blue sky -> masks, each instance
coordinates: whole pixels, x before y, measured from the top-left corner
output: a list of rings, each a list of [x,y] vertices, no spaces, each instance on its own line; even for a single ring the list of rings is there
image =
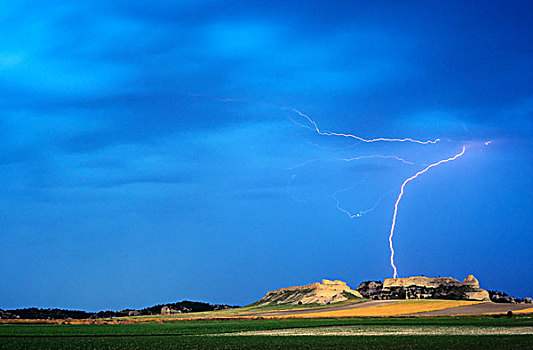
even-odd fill
[[[133,4],[128,1],[46,1],[5,1],[0,4],[0,276],[0,307],[61,307],[91,310],[132,308],[185,299],[244,305],[260,298],[267,290],[329,278],[346,280],[354,288],[363,280],[391,278],[388,239],[394,204],[402,182],[428,164],[454,155],[467,145],[464,157],[433,169],[407,185],[399,210],[394,242],[399,275],[453,276],[460,279],[473,272],[485,288],[503,290],[518,297],[533,296],[533,210],[533,137],[533,6],[529,1],[447,2],[379,2],[335,1],[278,2],[262,1],[155,1]],[[365,137],[409,137],[425,140],[441,138],[436,146],[407,143],[364,143],[344,138],[318,135],[292,107],[310,116],[322,130],[349,133]],[[406,164],[391,158],[371,158],[348,162],[341,159],[374,155],[395,155],[415,164]],[[377,206],[360,218],[352,219],[336,208],[335,195],[341,207],[356,213]]]

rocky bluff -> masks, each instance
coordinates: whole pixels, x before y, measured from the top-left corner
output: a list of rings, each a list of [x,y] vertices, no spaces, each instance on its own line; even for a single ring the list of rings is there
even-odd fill
[[[361,283],[357,290],[365,297],[378,300],[399,299],[442,299],[490,301],[490,297],[488,291],[480,288],[478,280],[473,275],[469,275],[461,282],[453,277],[430,277],[420,276],[401,278],[390,278],[381,283],[381,281],[370,281]]]
[[[402,299],[437,299],[460,300],[492,301],[499,303],[531,303],[531,298],[521,299],[513,298],[504,293],[490,291],[480,288],[479,282],[473,275],[469,275],[462,282],[452,277],[432,277],[418,276],[402,278],[390,278],[383,281],[369,281],[361,283],[354,291],[346,283],[338,280],[334,281],[324,279],[321,283],[313,283],[301,286],[296,286],[270,291],[261,299],[251,305],[304,304],[331,304],[352,299],[367,298],[377,300]]]
[[[369,281],[361,283],[356,289],[362,295],[367,298],[378,300],[399,299],[437,299],[470,300],[486,301],[515,303],[524,302],[530,302],[530,298],[522,299],[518,299],[510,297],[503,293],[481,289],[478,281],[473,275],[469,275],[461,282],[453,277],[430,277],[420,276],[401,278],[392,278],[386,279],[383,283],[380,281]]]
[[[363,298],[359,292],[351,289],[345,282],[339,281],[332,281],[324,279],[321,283],[317,282],[302,286],[289,287],[267,292],[266,296],[254,303],[256,305],[283,304],[309,304],[313,303],[322,304],[328,304],[343,301],[350,299]]]

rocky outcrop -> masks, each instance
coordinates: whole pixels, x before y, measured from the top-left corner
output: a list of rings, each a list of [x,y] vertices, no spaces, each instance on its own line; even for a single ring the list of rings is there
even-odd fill
[[[356,289],[362,296],[366,298],[373,299],[374,296],[379,296],[382,290],[383,284],[381,281],[365,281],[360,284]]]
[[[267,292],[266,296],[253,304],[258,305],[281,304],[309,304],[313,303],[320,304],[328,304],[343,301],[350,299],[363,298],[359,292],[350,288],[345,282],[339,281],[332,281],[324,279],[320,284],[318,282],[302,286],[289,287]]]
[[[386,279],[383,283],[376,281],[363,282],[357,289],[362,295],[368,298],[381,300],[394,299],[440,299],[469,300],[490,301],[489,293],[486,290],[479,288],[479,282],[473,275],[469,275],[461,282],[453,277],[432,277],[418,276],[402,278],[394,278]]]
[[[464,293],[465,295],[467,300],[487,301],[490,301],[490,297],[488,291],[480,288],[478,290],[470,291],[465,291]]]
[[[491,290],[490,292],[489,290],[490,299],[492,302],[499,303],[508,303],[517,304],[521,303],[532,304],[533,302],[532,298],[527,298],[521,299],[512,297],[505,293]]]
[[[446,286],[458,286],[463,285],[459,281],[453,278],[449,277],[436,277],[414,276],[416,277],[397,278],[393,278],[385,279],[383,286],[384,291],[400,287],[406,287],[415,286],[427,288],[434,288],[445,285]]]
[[[462,284],[470,286],[474,288],[480,288],[479,283],[479,282],[473,275],[469,275],[463,280]]]
[[[161,306],[160,314],[163,315],[168,315],[182,313],[182,311],[180,310],[175,310],[166,305],[162,307]]]
[[[395,298],[416,299],[433,299],[437,298],[442,299],[467,300],[490,301],[489,293],[486,290],[479,288],[479,282],[473,275],[469,275],[461,282],[454,278],[450,277],[431,277],[419,276],[403,278],[387,279],[384,281],[382,293],[384,298],[397,299]]]

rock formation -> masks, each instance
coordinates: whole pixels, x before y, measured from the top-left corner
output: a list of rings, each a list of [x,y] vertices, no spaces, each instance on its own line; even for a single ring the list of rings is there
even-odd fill
[[[393,278],[385,279],[382,285],[380,281],[373,281],[363,282],[356,290],[367,298],[384,300],[389,299],[440,299],[469,300],[490,301],[489,292],[479,287],[479,282],[473,275],[469,275],[461,282],[456,279],[449,277],[432,277],[418,276],[402,278]]]
[[[324,279],[321,284],[317,282],[308,285],[291,287],[270,291],[261,299],[254,304],[258,305],[281,304],[309,304],[313,303],[322,304],[328,304],[358,298],[363,298],[359,292],[351,289],[345,282],[339,281],[332,281]]]
[[[360,284],[356,289],[363,297],[373,299],[378,299],[374,297],[379,295],[381,295],[383,284],[381,281],[365,281]]]
[[[512,297],[505,293],[497,291],[493,291],[491,290],[489,291],[490,299],[491,301],[497,303],[507,303],[518,304],[522,303],[531,304],[533,303],[533,299],[529,297],[523,298],[525,299],[516,298]]]
[[[469,285],[475,288],[480,288],[479,286],[479,282],[473,275],[469,275],[462,281],[463,285]]]

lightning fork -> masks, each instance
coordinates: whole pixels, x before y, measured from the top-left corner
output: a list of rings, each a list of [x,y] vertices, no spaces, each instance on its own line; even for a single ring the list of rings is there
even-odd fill
[[[465,151],[465,146],[463,146],[462,151],[454,156],[450,158],[441,160],[428,166],[414,175],[405,180],[401,186],[400,193],[395,203],[393,216],[391,228],[389,238],[389,244],[391,253],[390,260],[390,264],[394,271],[393,278],[397,278],[397,269],[394,263],[394,254],[393,241],[392,241],[394,233],[396,223],[396,219],[398,210],[398,206],[403,196],[405,187],[409,182],[415,179],[421,175],[427,172],[428,170],[441,164],[455,160],[463,155]]]
[[[308,122],[312,124],[318,134],[326,136],[340,136],[348,138],[352,138],[360,141],[368,143],[384,141],[385,142],[410,142],[422,144],[435,144],[441,140],[439,139],[424,141],[418,140],[410,138],[382,138],[366,139],[355,135],[349,134],[330,132],[325,132],[320,130],[316,122],[312,120],[309,116],[301,112],[296,109],[292,108],[291,110],[296,113],[305,118]]]

